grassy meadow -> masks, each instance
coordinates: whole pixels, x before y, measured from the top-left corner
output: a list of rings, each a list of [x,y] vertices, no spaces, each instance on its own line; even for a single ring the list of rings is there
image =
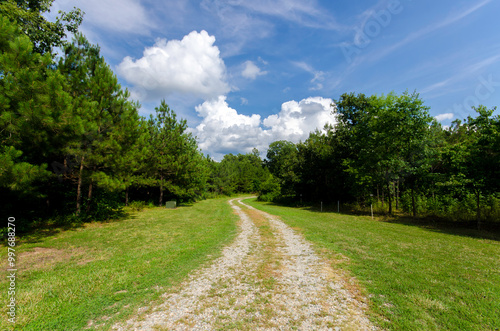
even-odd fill
[[[383,221],[363,216],[344,215],[331,212],[321,212],[308,208],[293,208],[258,202],[254,199],[244,201],[257,208],[278,216],[290,226],[299,231],[321,252],[332,261],[333,266],[347,271],[349,275],[357,278],[360,286],[370,300],[371,314],[373,321],[383,328],[390,330],[500,330],[500,239],[494,235],[475,231],[455,231]]]
[[[17,317],[16,330],[56,330],[109,329],[115,322],[125,320],[139,308],[161,301],[160,296],[166,289],[177,286],[192,270],[217,257],[223,247],[233,239],[236,233],[236,217],[225,199],[213,199],[174,209],[154,208],[131,212],[121,220],[104,223],[91,223],[73,230],[56,232],[42,237],[21,237],[16,248],[18,272],[17,287]],[[245,201],[257,208],[278,216],[289,225],[300,232],[340,271],[357,279],[356,288],[369,298],[371,319],[381,327],[390,330],[499,330],[500,323],[500,238],[471,230],[454,231],[376,220],[363,216],[344,215],[330,212],[321,213],[309,208],[289,208],[250,199]],[[0,330],[9,330],[13,327],[6,320],[6,307],[1,307]],[[4,245],[0,253],[3,270],[7,268],[7,249]],[[0,288],[8,289],[7,278],[0,278]],[[6,302],[6,291],[1,291],[2,302]]]
[[[16,330],[81,330],[86,328],[107,330],[114,322],[125,319],[139,308],[155,302],[166,289],[180,283],[190,271],[217,257],[225,245],[235,236],[237,215],[233,214],[226,199],[213,199],[174,209],[158,208],[146,209],[141,212],[131,212],[124,219],[106,223],[90,223],[74,230],[62,231],[43,237],[19,238],[16,248],[18,273],[17,286],[17,317]],[[10,330],[13,326],[7,322],[6,307],[1,307],[0,330]],[[7,302],[7,278],[1,277],[0,284],[2,302]],[[0,253],[3,271],[7,268],[7,247],[3,246]]]

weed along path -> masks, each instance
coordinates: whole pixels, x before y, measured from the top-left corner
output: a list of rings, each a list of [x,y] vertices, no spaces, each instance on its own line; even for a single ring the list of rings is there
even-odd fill
[[[311,246],[297,233],[277,218],[245,204],[239,199],[234,199],[229,202],[240,218],[238,235],[232,243],[223,249],[222,255],[211,264],[195,272],[176,290],[165,294],[165,302],[159,306],[142,308],[132,319],[113,327],[114,330],[211,330],[226,329],[249,330],[376,330],[365,315],[366,305],[360,297],[349,291],[343,278],[334,272],[328,263],[315,254]]]

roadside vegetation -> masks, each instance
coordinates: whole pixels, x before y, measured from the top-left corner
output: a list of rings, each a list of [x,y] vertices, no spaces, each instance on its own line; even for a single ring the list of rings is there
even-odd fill
[[[78,29],[84,17],[79,9],[60,14],[56,22],[48,22],[45,16],[54,0],[30,1],[5,0],[0,3],[0,208],[4,213],[17,219],[16,234],[35,232],[45,225],[63,225],[116,218],[123,207],[134,201],[163,206],[166,201],[189,202],[225,195],[255,192],[265,201],[299,201],[332,203],[340,200],[362,209],[374,203],[385,213],[403,212],[413,216],[429,216],[447,220],[474,223],[479,229],[486,223],[498,224],[500,220],[500,117],[482,105],[476,108],[477,116],[455,121],[449,128],[442,127],[429,113],[429,109],[416,92],[392,93],[386,95],[342,94],[331,106],[337,122],[313,133],[303,142],[276,141],[271,143],[264,161],[257,149],[238,155],[228,154],[219,162],[202,153],[194,136],[189,132],[186,120],[179,118],[163,99],[155,109],[155,113],[146,118],[139,115],[140,104],[130,98],[130,93],[121,87],[116,76],[101,54],[99,45],[92,45]],[[5,225],[0,225],[3,236],[8,231]]]
[[[225,156],[223,162],[216,162],[200,151],[196,139],[187,130],[186,120],[178,118],[176,113],[163,100],[156,108],[156,113],[147,118],[139,116],[140,104],[130,99],[130,93],[121,87],[116,76],[101,54],[99,46],[91,44],[78,30],[84,14],[78,9],[60,15],[56,22],[48,22],[44,15],[49,11],[53,0],[31,1],[0,0],[0,209],[3,213],[16,218],[16,234],[32,233],[47,225],[61,226],[116,218],[123,207],[134,201],[162,206],[167,201],[188,202],[240,192],[256,192],[269,175],[256,149],[252,153]],[[7,233],[6,223],[0,225],[3,235]]]
[[[389,330],[496,330],[500,324],[500,251],[500,235],[471,229],[458,229],[454,226],[437,228],[427,225],[423,226],[407,223],[393,222],[381,219],[372,220],[371,217],[340,214],[332,212],[321,212],[317,209],[285,207],[270,203],[258,202],[254,199],[244,201],[259,209],[278,216],[290,226],[299,231],[326,257],[330,259],[334,268],[348,271],[350,275],[356,278],[369,297],[373,320],[382,327]]]
[[[475,107],[476,117],[470,116],[463,121],[456,119],[449,128],[442,127],[429,113],[429,109],[417,93],[406,92],[400,95],[395,94],[367,96],[363,94],[345,93],[332,105],[337,119],[335,126],[326,126],[323,131],[312,132],[306,141],[295,144],[288,141],[272,142],[268,150],[266,163],[272,175],[272,179],[266,182],[260,195],[260,200],[296,203],[302,201],[309,203],[335,203],[350,204],[351,208],[362,210],[374,204],[378,211],[389,215],[402,212],[413,217],[428,216],[438,220],[473,223],[479,229],[486,223],[500,225],[500,116],[495,114],[496,108],[488,109],[483,106]]]
[[[120,220],[109,222],[93,222],[69,231],[62,231],[43,237],[24,237],[16,246],[18,270],[17,311],[16,330],[81,330],[89,326],[93,328],[100,326],[106,331],[114,322],[123,320],[138,309],[159,302],[162,294],[184,280],[190,271],[217,257],[223,248],[236,235],[235,216],[226,199],[212,199],[172,209],[160,208],[146,208],[141,212],[132,212]],[[6,304],[1,309],[0,330],[8,330],[13,326],[6,319]],[[0,251],[1,269],[6,270],[7,250],[4,246]],[[8,278],[2,277],[0,287],[8,288]],[[1,291],[1,302],[7,302],[7,291]]]

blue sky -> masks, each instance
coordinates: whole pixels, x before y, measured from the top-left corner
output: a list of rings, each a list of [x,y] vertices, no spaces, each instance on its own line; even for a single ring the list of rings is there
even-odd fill
[[[254,146],[263,152],[271,141],[283,139],[294,141],[305,140],[311,131],[335,120],[331,113],[331,103],[343,93],[386,94],[392,92],[417,91],[430,109],[430,113],[445,125],[474,114],[470,106],[481,104],[492,107],[500,104],[500,0],[445,0],[439,1],[419,0],[344,1],[308,0],[208,0],[196,1],[186,0],[164,1],[142,0],[55,0],[52,12],[78,7],[87,12],[81,29],[91,42],[100,44],[102,53],[117,75],[122,85],[131,91],[133,98],[142,102],[141,115],[151,114],[162,98],[183,118],[187,119],[190,130],[196,136],[203,151],[218,159],[227,153],[249,152]]]

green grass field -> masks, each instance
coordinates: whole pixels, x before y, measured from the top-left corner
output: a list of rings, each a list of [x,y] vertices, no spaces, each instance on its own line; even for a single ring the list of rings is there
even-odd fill
[[[92,223],[78,229],[62,232],[29,242],[18,242],[16,249],[18,271],[16,284],[17,316],[16,330],[81,330],[88,326],[103,325],[100,329],[107,330],[114,322],[125,319],[139,308],[154,302],[168,288],[180,283],[189,272],[219,255],[223,246],[236,235],[236,215],[232,213],[226,199],[204,200],[191,206],[181,207],[174,210],[162,208],[147,209],[141,212],[132,213],[123,220],[106,223]],[[0,330],[10,330],[12,326],[7,320],[5,304],[1,307]],[[7,302],[7,279],[1,276],[0,285],[2,302]],[[7,268],[7,247],[3,246],[0,255],[3,271]]]
[[[236,235],[235,216],[225,198],[205,201],[173,210],[156,208],[130,214],[125,219],[108,223],[94,223],[69,231],[63,231],[41,238],[23,238],[16,248],[18,270],[16,283],[17,317],[16,330],[80,330],[87,327],[107,330],[117,321],[124,321],[139,308],[161,300],[159,296],[167,289],[180,283],[192,270],[217,257],[222,249]],[[368,217],[322,213],[307,209],[282,207],[249,199],[249,204],[280,217],[288,224],[298,230],[339,268],[356,278],[370,300],[372,320],[383,328],[395,330],[500,330],[500,242],[498,238],[482,239],[474,232],[445,231],[415,226],[372,220]],[[8,330],[13,328],[7,321],[5,304],[1,309],[0,330]],[[7,301],[7,278],[2,277],[0,283],[2,303]],[[0,259],[3,269],[7,268],[7,247],[1,248]]]
[[[415,226],[372,220],[368,217],[322,213],[308,209],[282,207],[267,203],[261,203],[254,199],[245,201],[257,208],[281,217],[288,225],[297,229],[321,251],[334,261],[335,267],[347,270],[350,275],[356,277],[370,299],[373,320],[383,328],[391,330],[500,330],[500,241],[493,239],[483,239],[471,236],[474,232],[445,231]]]

